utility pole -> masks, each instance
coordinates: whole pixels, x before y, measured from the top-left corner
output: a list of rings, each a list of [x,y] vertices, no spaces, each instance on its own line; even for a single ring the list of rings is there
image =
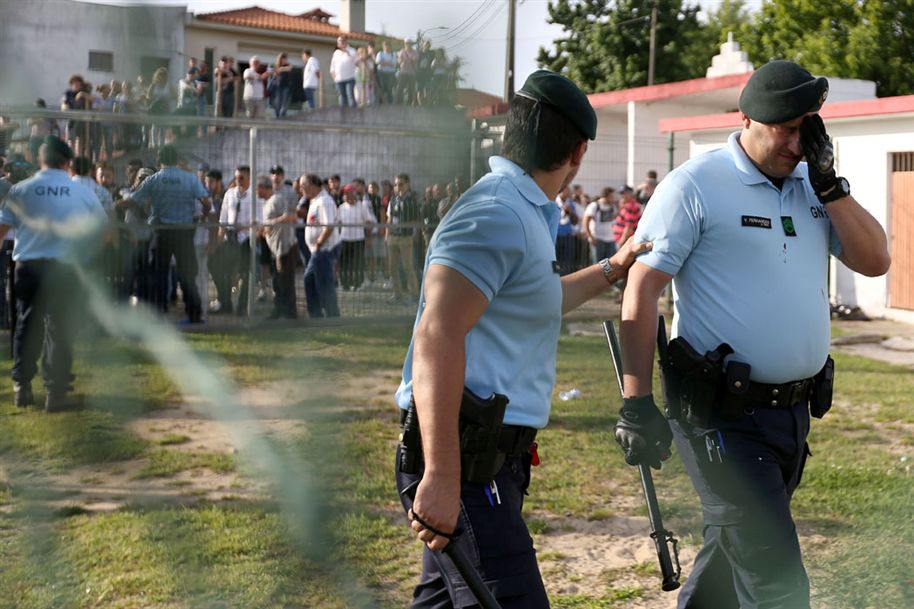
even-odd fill
[[[510,102],[514,95],[515,44],[515,22],[516,0],[507,0],[508,6],[507,39],[506,62],[505,87],[505,100]]]
[[[655,49],[657,15],[658,11],[657,6],[653,6],[651,13],[650,36],[649,48],[648,87],[654,84]]]

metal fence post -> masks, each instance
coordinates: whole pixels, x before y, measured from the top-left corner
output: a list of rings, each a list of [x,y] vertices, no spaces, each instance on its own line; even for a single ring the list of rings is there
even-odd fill
[[[250,224],[249,235],[250,258],[247,285],[247,319],[251,319],[255,298],[255,290],[256,268],[258,261],[256,245],[257,247],[257,216],[256,212],[258,201],[256,186],[256,159],[257,127],[251,127],[249,133],[249,160],[251,185],[250,183],[251,195]]]
[[[477,148],[478,144],[477,135],[477,119],[473,118],[471,122],[471,138],[470,161],[470,170],[469,183],[470,185],[475,184],[476,180],[477,162]]]

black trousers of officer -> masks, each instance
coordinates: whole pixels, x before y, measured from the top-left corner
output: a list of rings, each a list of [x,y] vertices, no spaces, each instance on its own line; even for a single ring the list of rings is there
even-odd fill
[[[42,379],[48,392],[66,393],[70,389],[72,378],[74,319],[78,318],[81,298],[77,296],[78,283],[72,266],[50,259],[17,261],[15,273],[15,294],[17,317],[13,338],[13,355],[12,380],[21,383],[30,383],[36,374],[39,355],[44,352],[41,370]]]
[[[198,270],[195,247],[193,241],[196,228],[178,228],[174,229],[160,229],[156,231],[156,243],[153,259],[155,274],[155,304],[167,313],[169,302],[169,273],[171,258],[175,257],[177,278],[181,287],[187,315],[191,322],[201,321],[202,313],[201,299],[196,286],[196,278]]]
[[[521,514],[525,493],[530,481],[531,455],[509,456],[494,479],[501,503],[489,499],[484,485],[464,482],[461,491],[461,507],[457,525],[463,532],[455,542],[471,560],[504,609],[548,609],[549,605],[538,566],[531,536]],[[440,552],[433,552],[426,547],[423,554],[422,573],[413,595],[412,609],[462,609],[478,606],[450,559]],[[397,471],[397,487],[400,492],[421,476],[405,474]]]
[[[790,508],[791,497],[800,482],[808,451],[806,442],[810,419],[805,401],[792,407],[747,409],[745,416],[734,422],[713,417],[707,429],[672,421],[677,448],[702,503],[704,522],[704,543],[695,560],[692,571],[679,596],[678,609],[810,609],[809,585]]]

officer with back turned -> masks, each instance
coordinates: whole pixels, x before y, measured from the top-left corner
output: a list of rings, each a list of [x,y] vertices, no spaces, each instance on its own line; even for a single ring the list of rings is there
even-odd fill
[[[75,267],[79,255],[85,255],[89,245],[107,223],[107,216],[96,195],[85,186],[72,182],[67,172],[74,153],[59,139],[48,136],[39,148],[40,171],[34,176],[11,187],[0,209],[0,241],[11,227],[16,231],[13,259],[16,263],[15,275],[17,318],[13,341],[13,363],[14,403],[24,408],[34,402],[31,382],[37,371],[37,361],[44,345],[44,357],[41,372],[47,392],[45,407],[49,412],[75,408],[79,402],[70,396],[74,324],[73,316],[76,311],[74,294],[78,287]]]
[[[175,147],[165,144],[158,153],[159,171],[145,180],[135,192],[128,194],[126,198],[141,203],[150,202],[149,224],[156,226],[153,260],[154,276],[154,289],[156,304],[166,313],[168,309],[169,272],[172,256],[176,263],[177,278],[180,283],[189,323],[202,323],[202,302],[196,286],[198,269],[194,239],[195,232],[194,221],[197,200],[202,201],[204,218],[212,206],[209,194],[197,176],[177,167],[178,156]]]
[[[651,240],[655,247],[632,266],[623,300],[621,344],[625,366],[623,406],[615,433],[629,464],[649,463],[658,467],[671,441],[671,431],[651,395],[652,356],[657,329],[657,300],[671,278],[675,296],[672,337],[660,365],[676,445],[703,506],[704,542],[679,598],[679,608],[724,608],[809,609],[811,593],[789,504],[809,454],[806,442],[811,415],[821,418],[830,406],[834,367],[829,355],[828,253],[836,256],[850,269],[871,277],[885,273],[890,263],[884,229],[851,195],[847,181],[835,174],[833,150],[818,112],[827,95],[828,83],[789,61],[773,61],[756,70],[740,95],[741,130],[730,135],[726,147],[694,158],[671,172],[657,187],[634,238]]]
[[[556,352],[562,315],[602,292],[624,276],[636,253],[649,248],[628,243],[613,257],[561,278],[554,255],[560,209],[552,201],[576,175],[591,139],[596,137],[596,116],[586,96],[571,80],[545,69],[532,74],[510,103],[502,155],[490,158],[491,171],[464,194],[442,220],[428,246],[419,311],[396,399],[402,413],[402,439],[398,449],[398,489],[415,488],[415,502],[405,501],[412,528],[426,545],[421,579],[414,592],[413,608],[469,607],[475,602],[447,557],[440,554],[458,525],[463,532],[453,544],[471,559],[504,608],[548,608],[531,538],[521,513],[535,452],[534,437],[548,422],[555,374]]]

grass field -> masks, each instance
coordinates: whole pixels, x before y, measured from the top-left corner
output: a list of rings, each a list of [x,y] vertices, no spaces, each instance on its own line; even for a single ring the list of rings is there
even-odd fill
[[[96,336],[78,353],[78,390],[91,399],[85,412],[52,415],[12,408],[8,359],[0,368],[0,505],[0,608],[404,607],[418,574],[420,547],[409,535],[391,482],[397,415],[390,398],[408,341],[409,325],[387,327],[262,329],[255,332],[184,335],[192,351],[238,400],[214,403],[204,395],[182,395],[181,369],[173,376],[135,342]],[[912,458],[914,454],[913,370],[838,354],[837,405],[825,420],[813,422],[811,457],[794,505],[818,609],[914,607],[914,579],[909,568],[914,549]],[[583,397],[566,402],[555,399],[550,427],[538,437],[543,464],[535,470],[527,512],[554,608],[669,607],[673,596],[661,594],[651,553],[636,552],[619,566],[586,559],[587,544],[645,542],[647,534],[636,471],[624,465],[610,433],[619,401],[603,339],[565,336],[560,341],[556,392],[577,386]],[[697,501],[675,457],[655,478],[668,526],[678,533],[687,556],[693,555],[701,532]]]

